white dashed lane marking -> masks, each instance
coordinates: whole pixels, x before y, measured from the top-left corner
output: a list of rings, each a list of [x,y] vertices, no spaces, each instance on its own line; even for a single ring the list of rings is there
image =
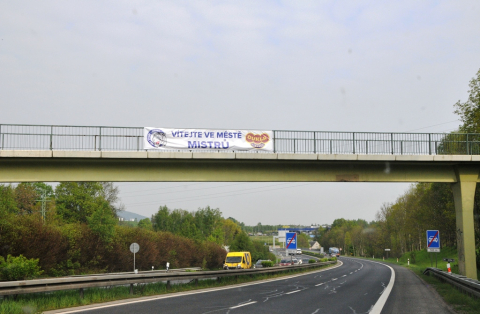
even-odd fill
[[[229,309],[233,309],[241,307],[252,304],[257,303],[257,301],[253,301],[251,302],[245,303],[235,306],[229,308]]]

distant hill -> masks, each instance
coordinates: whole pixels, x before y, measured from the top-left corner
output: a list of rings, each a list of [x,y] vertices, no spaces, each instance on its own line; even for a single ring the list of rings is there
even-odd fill
[[[149,218],[132,212],[126,211],[120,211],[118,212],[117,213],[118,217],[122,217],[125,221],[129,221],[131,219],[135,219],[136,217],[137,221],[140,221],[142,219]]]

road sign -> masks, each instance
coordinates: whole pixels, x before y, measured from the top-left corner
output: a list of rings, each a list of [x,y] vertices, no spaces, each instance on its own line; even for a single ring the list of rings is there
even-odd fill
[[[427,252],[440,252],[440,235],[438,230],[428,230],[426,231],[427,239]]]
[[[294,232],[287,232],[286,235],[286,243],[285,245],[286,249],[297,249],[297,242],[296,233]]]
[[[456,261],[454,259],[444,258],[443,257],[443,261],[449,262],[448,263]]]
[[[135,262],[135,255],[139,250],[139,245],[136,243],[132,243],[130,246],[130,250],[134,255],[134,267],[133,267],[135,275],[137,272]]]
[[[139,251],[139,245],[136,243],[132,243],[130,246],[130,251],[135,254],[136,253]]]
[[[390,251],[392,249],[385,249],[385,251]]]

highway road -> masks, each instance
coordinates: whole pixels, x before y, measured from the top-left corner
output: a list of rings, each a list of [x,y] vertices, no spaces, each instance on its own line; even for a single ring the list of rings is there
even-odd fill
[[[348,258],[340,258],[342,265],[332,269],[323,270],[301,275],[295,275],[289,278],[276,279],[258,283],[252,283],[226,287],[166,295],[116,302],[60,311],[52,311],[48,313],[77,313],[100,314],[114,313],[118,314],[129,313],[198,313],[202,314],[225,313],[231,314],[242,313],[303,313],[307,314],[336,313],[358,314],[363,313],[451,313],[440,298],[409,270],[398,266],[390,266],[370,261]]]

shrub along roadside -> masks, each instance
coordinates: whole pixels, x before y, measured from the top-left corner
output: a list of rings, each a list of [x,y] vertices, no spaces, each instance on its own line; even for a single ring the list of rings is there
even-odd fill
[[[143,296],[148,296],[176,292],[186,291],[205,288],[226,286],[234,284],[268,279],[318,270],[318,268],[313,269],[301,269],[289,268],[283,273],[241,276],[223,277],[220,281],[214,280],[199,280],[197,287],[194,283],[178,284],[171,285],[171,289],[167,289],[167,284],[162,282],[149,284],[140,284],[134,287],[133,296],[129,294],[129,286],[118,286],[107,288],[93,288],[84,290],[84,298],[81,299],[77,290],[59,291],[51,293],[43,293],[20,295],[14,301],[12,298],[6,299],[0,301],[0,314],[22,314],[28,311],[32,313],[64,308],[91,304],[133,298]],[[323,266],[319,265],[319,268],[327,268],[334,265],[327,265]]]
[[[136,265],[139,270],[148,270],[153,266],[157,269],[165,268],[166,262],[170,263],[170,268],[197,267],[212,269],[221,268],[226,255],[225,250],[219,245],[213,242],[193,240],[167,232],[157,232],[140,228],[131,228],[123,226],[114,226],[115,238],[108,242],[99,235],[93,232],[87,224],[81,223],[73,223],[56,225],[55,222],[43,224],[41,220],[34,216],[27,216],[8,215],[0,219],[0,256],[23,256],[29,259],[38,259],[38,266],[45,271],[42,276],[63,276],[67,275],[112,272],[133,271],[133,255],[129,250],[130,243],[137,242],[140,246],[140,250],[136,255]]]
[[[274,266],[274,262],[272,261],[262,261],[262,263],[261,263],[263,267],[272,267]]]
[[[32,279],[40,276],[43,272],[38,265],[39,259],[28,259],[22,255],[15,257],[8,255],[6,260],[0,255],[0,279],[6,281],[12,281],[19,280]]]

